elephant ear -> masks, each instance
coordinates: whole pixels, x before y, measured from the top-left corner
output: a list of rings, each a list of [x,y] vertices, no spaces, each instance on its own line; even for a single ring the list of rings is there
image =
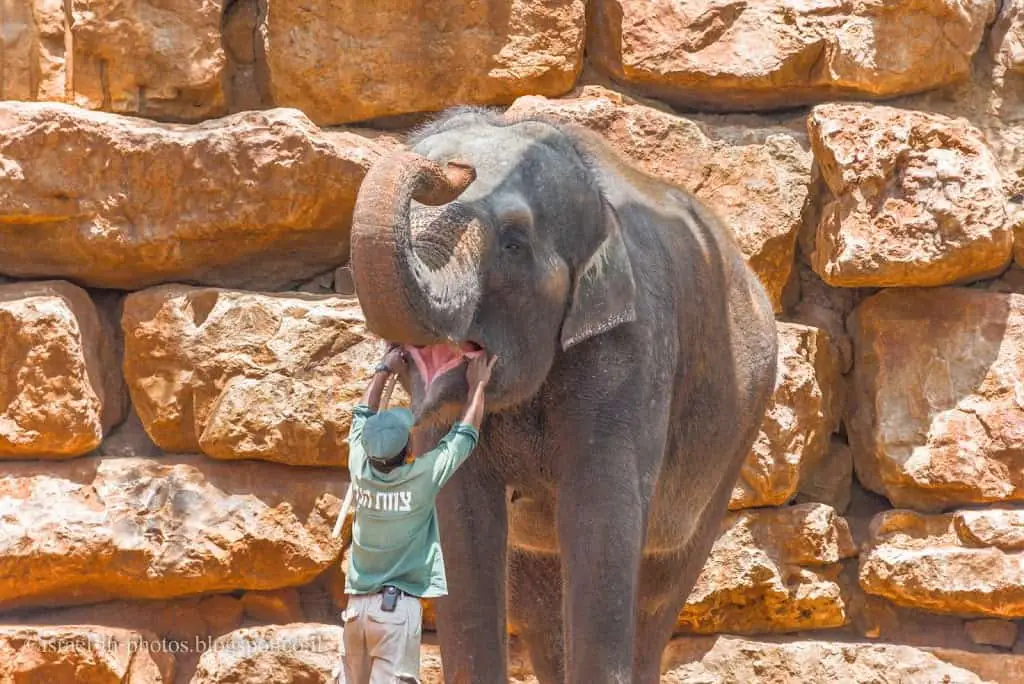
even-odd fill
[[[561,330],[561,344],[564,351],[591,337],[608,331],[621,324],[636,321],[635,305],[636,289],[630,258],[623,239],[619,222],[612,208],[605,203],[606,237],[576,274],[572,300]]]

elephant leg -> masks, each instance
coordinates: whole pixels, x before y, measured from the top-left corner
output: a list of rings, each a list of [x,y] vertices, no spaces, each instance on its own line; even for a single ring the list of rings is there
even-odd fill
[[[564,680],[564,654],[561,606],[562,596],[560,560],[555,553],[536,552],[513,547],[510,551],[509,564],[510,599],[509,606],[512,621],[528,650],[533,671],[540,684],[561,684]]]
[[[486,466],[484,454],[473,454],[446,485],[438,498],[438,513],[449,595],[437,601],[438,630],[446,684],[472,684],[507,681],[507,644],[505,592],[507,527],[505,485]]]
[[[633,681],[636,623],[636,597],[640,559],[645,527],[645,496],[635,468],[624,468],[622,464],[637,462],[632,448],[619,443],[602,445],[582,456],[572,477],[562,483],[558,500],[558,533],[563,569],[566,663],[566,684],[625,684]]]

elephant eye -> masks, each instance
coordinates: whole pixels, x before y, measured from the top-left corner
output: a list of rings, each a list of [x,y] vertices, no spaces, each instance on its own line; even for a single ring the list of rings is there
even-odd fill
[[[527,246],[526,239],[517,231],[508,231],[501,236],[501,247],[503,251],[513,254],[521,253]]]

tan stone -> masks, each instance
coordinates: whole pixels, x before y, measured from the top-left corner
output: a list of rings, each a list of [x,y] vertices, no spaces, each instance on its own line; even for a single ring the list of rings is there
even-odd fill
[[[329,537],[345,483],[318,470],[294,469],[258,462],[218,463],[200,456],[164,457],[157,459],[88,457],[56,464],[10,463],[0,477],[0,520],[5,533],[0,536],[0,611],[34,605],[65,605],[111,599],[159,599],[243,589],[264,590],[295,586],[311,581],[340,555],[340,541]]]
[[[847,443],[833,437],[825,454],[817,463],[810,463],[801,475],[798,493],[795,500],[797,503],[818,502],[829,505],[842,514],[850,505],[853,474],[853,460],[852,451]]]
[[[829,196],[820,216],[811,263],[816,272],[830,285],[847,287],[936,286],[990,277],[1003,270],[1011,258],[1013,238],[997,163],[980,132],[964,119],[881,106],[853,104],[831,104],[814,107],[807,122],[812,144]]]
[[[175,671],[175,658],[168,653],[159,651],[160,643],[152,633],[85,625],[58,627],[34,627],[24,626],[0,627],[0,682],[21,683],[54,683],[71,682],[91,684],[173,684]]]
[[[1008,619],[1024,618],[1024,552],[992,546],[975,546],[977,540],[962,535],[963,524],[956,523],[960,513],[928,516],[905,510],[891,510],[879,514],[871,523],[871,536],[860,554],[860,586],[868,593],[883,597],[897,604],[940,613]]]
[[[5,0],[0,6],[0,25],[4,26],[0,34],[0,100],[64,100],[67,81],[67,64],[65,39],[66,23],[63,0]]]
[[[841,372],[846,375],[853,366],[853,347],[846,328],[846,319],[859,302],[874,291],[867,289],[830,287],[806,264],[798,260],[796,267],[795,282],[791,279],[789,292],[797,298],[787,309],[786,320],[816,327],[826,330],[839,362]],[[807,253],[807,246],[801,245],[800,249]],[[806,231],[802,231],[801,236],[805,235]]]
[[[1010,73],[1024,74],[1024,0],[1002,0],[1000,13],[990,32],[988,44],[990,53],[995,61],[1000,76]]]
[[[256,621],[266,623],[284,624],[304,621],[303,613],[298,592],[295,588],[282,589],[270,591],[246,592],[242,598],[242,603],[246,616]]]
[[[859,684],[868,682],[882,684],[982,684],[986,681],[968,669],[959,667],[923,650],[902,645],[863,643],[835,643],[802,639],[784,643],[752,641],[735,637],[720,636],[713,639],[676,640],[671,643],[663,662],[667,662],[667,668],[660,680],[662,684],[822,684],[828,682],[839,684]]]
[[[1024,509],[990,509],[957,511],[953,520],[958,536],[966,545],[974,547],[984,547],[991,546],[1007,551],[1024,551]]]
[[[70,283],[58,281],[0,284],[0,458],[62,458],[79,456],[98,446],[105,432],[125,417],[126,399],[113,337],[114,333],[101,317],[86,292]]]
[[[239,114],[192,126],[156,123],[57,104],[0,102],[0,268],[0,272],[19,277],[64,277],[89,286],[135,290],[159,282],[178,281],[274,290],[298,283],[346,261],[352,206],[365,170],[379,154],[379,145],[350,132],[324,134],[298,111],[281,109]]]
[[[737,633],[784,632],[842,626],[847,619],[843,596],[836,579],[841,569],[840,561],[856,554],[846,522],[829,507],[821,504],[803,504],[779,509],[762,509],[729,514],[700,576],[679,617],[678,624],[681,631],[696,633],[732,632]]]
[[[1007,649],[1012,648],[1018,636],[1018,627],[1016,623],[1003,620],[990,619],[971,620],[965,623],[965,628],[972,640],[978,644],[996,646]]]
[[[298,465],[345,466],[347,461],[351,408],[359,401],[384,350],[382,341],[368,333],[357,300],[295,293],[275,295],[170,285],[134,293],[126,299],[123,323],[126,340],[125,373],[133,403],[149,436],[162,448],[177,452],[200,451],[216,459],[260,459]],[[392,406],[409,401],[399,386],[392,396]]]
[[[776,386],[772,401],[767,408],[759,433],[743,466],[729,505],[730,509],[782,505],[795,496],[803,473],[823,459],[828,446],[829,434],[837,428],[842,411],[839,400],[841,396],[839,368],[826,332],[820,329],[802,325],[781,322],[777,324],[779,347]]]
[[[598,0],[590,11],[588,53],[601,69],[616,79],[678,105],[719,110],[749,110],[781,108],[844,97],[881,98],[925,90],[964,79],[970,72],[971,58],[982,42],[986,25],[994,19],[996,2],[989,0],[960,3],[949,0],[917,0],[897,3],[857,2],[837,4],[775,0],[753,3],[712,0],[696,4],[654,0]]]
[[[331,678],[332,670],[339,664],[342,633],[341,626],[313,623],[300,623],[280,626],[245,628],[227,634],[212,642],[202,655],[190,684],[227,684],[231,682],[272,682],[276,684],[330,684],[338,680]]]
[[[712,125],[674,115],[661,108],[645,105],[602,87],[587,86],[570,98],[554,100],[532,96],[519,98],[508,111],[507,116],[541,113],[588,127],[604,136],[620,154],[644,171],[695,194],[717,212],[734,233],[747,260],[765,286],[777,312],[781,310],[782,291],[790,274],[810,181],[811,157],[803,144],[803,133],[765,121],[736,133],[733,127]]]
[[[156,118],[190,121],[219,116],[226,112],[222,80],[226,62],[220,34],[222,1],[210,0],[70,0],[71,38],[74,59],[71,83],[74,103],[84,107]]]
[[[439,110],[452,105],[508,103],[522,94],[560,95],[571,89],[582,66],[585,4],[582,0],[518,0],[508,1],[488,0],[469,4],[456,0],[447,0],[427,6],[412,0],[369,6],[356,0],[306,3],[270,3],[261,31],[268,75],[268,90],[276,105],[300,108],[321,125],[345,123],[398,114]]]
[[[897,506],[933,511],[958,505],[1024,499],[1024,472],[1020,467],[1024,443],[1024,295],[993,293],[971,288],[886,290],[864,301],[849,319],[857,353],[846,422],[859,480],[866,487],[889,498]]]

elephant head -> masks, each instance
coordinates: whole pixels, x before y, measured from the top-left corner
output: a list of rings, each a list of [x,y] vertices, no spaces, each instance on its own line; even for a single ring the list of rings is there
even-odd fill
[[[370,169],[358,193],[352,231],[351,264],[356,290],[371,332],[405,346],[412,361],[409,376],[401,380],[409,388],[417,417],[450,417],[465,397],[464,358],[484,352],[499,356],[488,389],[488,410],[500,410],[525,401],[539,390],[560,353],[634,318],[635,283],[622,232],[585,150],[557,125],[537,120],[509,121],[474,109],[445,116],[416,135],[411,150],[383,158]]]

